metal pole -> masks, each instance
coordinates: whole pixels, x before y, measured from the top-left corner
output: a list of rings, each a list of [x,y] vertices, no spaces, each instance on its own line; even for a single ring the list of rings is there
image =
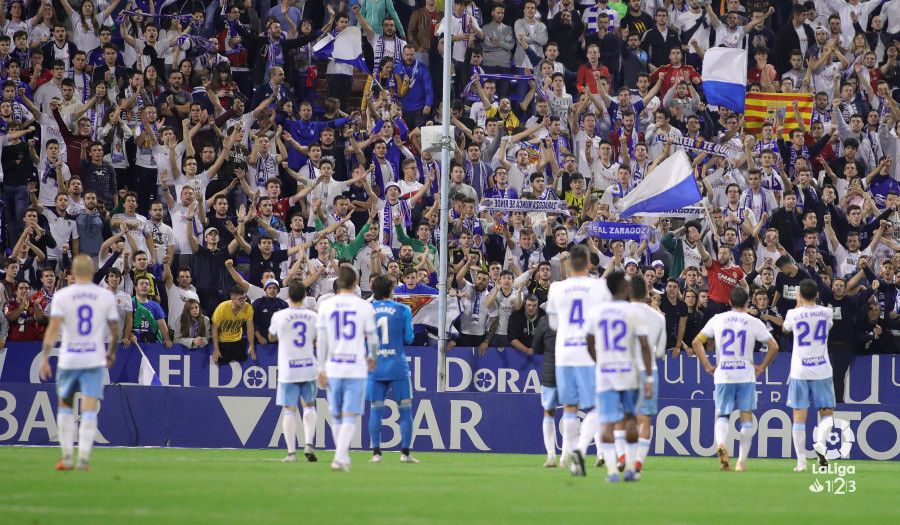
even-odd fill
[[[448,250],[449,208],[449,179],[451,151],[453,138],[450,126],[450,108],[452,44],[451,28],[453,0],[444,0],[444,24],[442,102],[442,112],[441,116],[442,132],[440,195],[440,243],[438,252],[439,260],[438,283],[439,299],[438,349],[439,351],[437,391],[444,392],[446,384],[446,370],[447,336],[448,264],[449,254]]]

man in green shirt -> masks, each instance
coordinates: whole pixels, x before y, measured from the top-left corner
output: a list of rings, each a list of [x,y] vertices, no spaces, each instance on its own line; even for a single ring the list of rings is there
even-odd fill
[[[414,252],[419,254],[426,253],[426,248],[428,253],[433,258],[437,251],[436,247],[430,242],[431,228],[429,224],[424,221],[419,224],[416,231],[417,237],[415,239],[408,236],[402,224],[402,217],[398,214],[394,219],[395,228],[398,239],[402,245],[408,245],[412,247]],[[434,259],[430,262],[434,265]]]
[[[335,234],[335,240],[328,239],[331,247],[335,252],[337,261],[353,261],[358,253],[365,245],[364,235],[371,227],[373,222],[377,220],[377,212],[375,206],[369,209],[369,221],[361,228],[352,242],[348,242],[348,236],[347,229],[342,225],[352,216],[349,214],[340,221],[341,226],[337,227]],[[315,220],[315,227],[317,232],[324,229],[323,215],[320,207],[320,211]]]

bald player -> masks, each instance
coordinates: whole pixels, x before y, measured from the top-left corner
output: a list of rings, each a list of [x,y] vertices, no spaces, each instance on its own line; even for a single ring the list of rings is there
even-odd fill
[[[45,333],[40,369],[41,380],[47,380],[54,374],[48,360],[61,332],[56,382],[59,405],[57,419],[62,456],[56,466],[56,470],[72,470],[75,466],[73,454],[75,433],[74,397],[77,392],[82,392],[81,408],[82,416],[78,435],[79,449],[77,469],[89,470],[90,455],[97,428],[97,415],[99,400],[103,398],[104,367],[112,367],[120,339],[119,318],[115,296],[108,290],[93,284],[94,264],[89,256],[79,255],[74,258],[72,267],[75,283],[60,290],[54,296],[50,310],[50,319]]]

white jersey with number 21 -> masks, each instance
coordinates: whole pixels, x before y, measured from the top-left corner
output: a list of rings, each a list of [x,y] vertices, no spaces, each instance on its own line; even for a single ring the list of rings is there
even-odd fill
[[[364,378],[368,377],[367,349],[366,338],[376,338],[375,312],[370,303],[353,294],[340,293],[325,300],[318,309],[317,328],[326,335],[318,342],[320,355],[327,355],[327,360],[324,364],[326,373],[329,377],[342,378]]]
[[[611,298],[605,279],[582,276],[575,276],[562,281],[552,283],[549,289],[546,308],[551,328],[555,328],[557,334],[555,348],[556,366],[595,366],[587,351],[585,337],[588,328],[586,319],[592,308]]]
[[[701,331],[707,338],[715,340],[716,368],[714,375],[714,384],[721,384],[755,382],[756,378],[753,356],[753,352],[757,341],[765,342],[773,337],[764,323],[748,314],[743,312],[730,311],[715,315],[707,323]]]
[[[788,332],[793,332],[793,347],[792,352],[790,378],[808,380],[832,378],[832,367],[830,363],[827,344],[827,336],[833,324],[833,311],[827,307],[817,306],[802,306],[789,310],[784,318],[783,331]]]
[[[58,367],[65,369],[80,369],[102,367],[106,367],[106,352],[109,334],[109,321],[119,322],[117,303],[115,297],[109,290],[93,284],[75,284],[65,287],[56,292],[51,303],[50,316],[61,318],[61,342],[59,353]]]

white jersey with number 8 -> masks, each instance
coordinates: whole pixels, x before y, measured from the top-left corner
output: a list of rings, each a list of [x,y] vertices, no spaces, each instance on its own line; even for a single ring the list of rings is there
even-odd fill
[[[587,327],[586,319],[591,309],[611,298],[605,279],[578,276],[552,283],[549,289],[546,308],[551,328],[555,328],[557,334],[555,349],[556,366],[594,366],[594,362],[588,354],[585,342]]]
[[[743,312],[730,311],[715,315],[707,323],[701,331],[707,338],[715,340],[716,368],[714,375],[714,384],[721,384],[755,382],[756,376],[754,367],[753,352],[757,341],[765,342],[772,338],[771,334],[765,324],[750,315]]]
[[[65,369],[80,369],[102,367],[106,367],[106,351],[108,343],[110,321],[119,322],[117,303],[115,297],[109,290],[93,284],[72,284],[56,292],[51,303],[50,316],[61,318],[61,342],[59,353],[58,367]]]
[[[793,347],[792,352],[790,378],[808,380],[832,378],[833,374],[829,358],[827,342],[829,332],[833,324],[833,312],[829,307],[817,306],[802,306],[789,310],[785,316],[783,327],[784,332],[793,332]]]
[[[305,308],[295,308],[291,307],[274,313],[270,322],[269,333],[278,338],[278,380],[283,383],[306,382],[314,380],[318,369],[314,353],[316,338],[317,313]]]
[[[319,357],[327,355],[327,360],[324,364],[326,374],[330,377],[341,378],[366,378],[368,373],[366,337],[376,341],[375,311],[370,303],[353,294],[341,293],[326,299],[320,306],[318,311],[317,328],[325,337],[319,341]]]

